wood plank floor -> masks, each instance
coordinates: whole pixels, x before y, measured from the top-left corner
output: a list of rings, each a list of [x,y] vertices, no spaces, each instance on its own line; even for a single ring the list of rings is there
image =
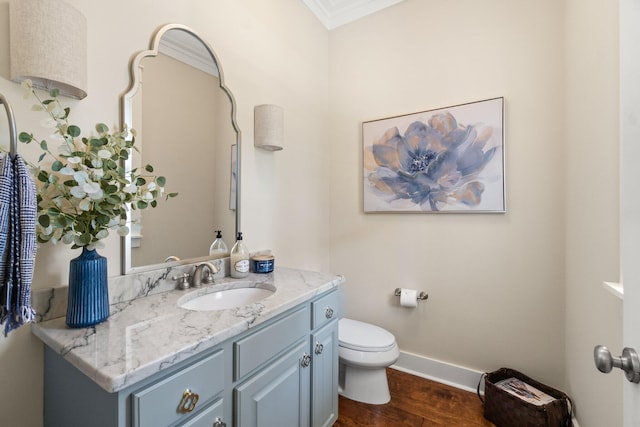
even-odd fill
[[[387,372],[391,397],[391,402],[384,405],[368,405],[339,396],[339,417],[333,427],[348,427],[399,426],[422,427],[434,426],[461,427],[495,426],[483,418],[483,407],[476,394],[445,385],[389,368]]]

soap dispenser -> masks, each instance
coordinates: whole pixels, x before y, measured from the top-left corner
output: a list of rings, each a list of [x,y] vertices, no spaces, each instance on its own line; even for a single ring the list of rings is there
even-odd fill
[[[222,234],[221,230],[215,230],[216,234],[217,232],[216,238],[209,248],[209,256],[217,255],[228,254],[228,249],[226,244],[222,238]]]
[[[249,272],[249,268],[250,264],[249,260],[250,256],[249,252],[243,242],[242,232],[237,232],[237,239],[230,253],[230,275],[234,278],[243,278],[247,276]]]

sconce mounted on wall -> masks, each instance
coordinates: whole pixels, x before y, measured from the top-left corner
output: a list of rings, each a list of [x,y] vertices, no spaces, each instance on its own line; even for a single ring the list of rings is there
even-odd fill
[[[278,151],[283,149],[284,131],[284,111],[282,107],[276,105],[267,104],[254,106],[254,146],[269,151]]]
[[[59,0],[22,0],[10,2],[10,58],[11,80],[18,82],[28,79],[32,80],[34,87],[47,90],[57,88],[61,95],[83,100],[87,95],[87,25],[85,16],[71,5]]]

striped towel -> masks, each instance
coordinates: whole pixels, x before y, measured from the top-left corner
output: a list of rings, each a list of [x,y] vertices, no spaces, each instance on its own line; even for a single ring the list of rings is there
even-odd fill
[[[36,247],[36,226],[37,202],[35,185],[29,171],[20,155],[16,154],[12,160],[9,155],[5,155],[0,175],[0,234],[7,237],[4,245],[0,246],[0,284],[2,291],[0,295],[0,323],[5,323],[5,335],[14,329],[33,320],[35,313],[31,307],[30,298],[30,291],[35,261]]]
[[[11,206],[11,201],[13,193],[13,166],[8,154],[0,154],[0,291],[0,323],[3,323],[6,315],[4,311],[6,298],[5,293],[6,276],[9,263],[9,226]]]

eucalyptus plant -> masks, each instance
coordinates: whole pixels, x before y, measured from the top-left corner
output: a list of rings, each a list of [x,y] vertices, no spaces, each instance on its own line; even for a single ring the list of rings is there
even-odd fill
[[[49,91],[50,98],[42,99],[34,89],[31,82],[26,79],[23,83],[27,97],[34,96],[38,102],[33,109],[47,113],[47,120],[55,129],[54,137],[62,142],[54,150],[46,140],[37,140],[32,133],[22,132],[18,135],[22,143],[38,143],[43,152],[39,157],[37,166],[31,165],[33,174],[37,181],[37,219],[36,230],[38,243],[46,242],[71,244],[73,248],[86,247],[91,250],[103,246],[101,240],[109,236],[109,230],[115,229],[122,237],[130,232],[127,223],[129,205],[133,209],[156,208],[159,198],[174,198],[178,193],[164,193],[166,177],[153,175],[154,169],[149,165],[126,172],[122,161],[127,159],[135,148],[135,131],[126,129],[110,131],[108,126],[102,123],[95,124],[95,133],[89,136],[81,136],[81,129],[69,121],[71,110],[60,103],[57,90]]]

